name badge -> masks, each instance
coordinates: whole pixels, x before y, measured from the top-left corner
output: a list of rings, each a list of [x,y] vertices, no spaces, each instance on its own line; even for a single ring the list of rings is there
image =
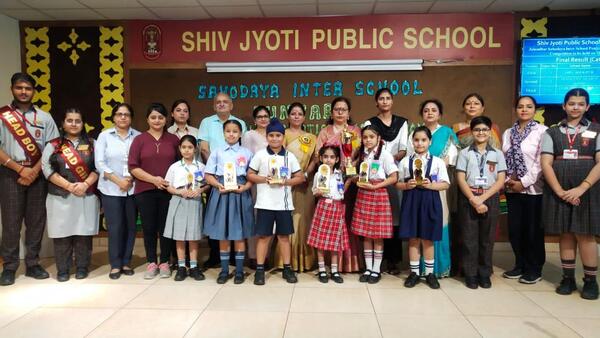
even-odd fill
[[[78,145],[77,150],[81,151],[85,151],[89,150],[89,146],[88,144],[84,144],[82,145]]]
[[[578,159],[578,150],[576,149],[564,149],[563,152],[563,159],[574,159],[574,160]]]
[[[487,186],[488,182],[488,178],[486,177],[476,177],[475,180],[475,185],[478,186]]]
[[[597,134],[596,132],[588,130],[587,130],[580,135],[584,138],[595,138]]]

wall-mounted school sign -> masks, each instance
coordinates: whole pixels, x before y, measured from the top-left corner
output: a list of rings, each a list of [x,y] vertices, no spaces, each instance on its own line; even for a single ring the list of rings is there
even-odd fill
[[[514,24],[512,14],[410,14],[402,15],[351,16],[259,19],[239,19],[184,21],[132,21],[128,23],[128,56],[130,66],[137,67],[158,63],[199,64],[209,61],[272,61],[400,59],[419,58],[432,61],[457,60],[463,61],[486,60],[513,60]]]

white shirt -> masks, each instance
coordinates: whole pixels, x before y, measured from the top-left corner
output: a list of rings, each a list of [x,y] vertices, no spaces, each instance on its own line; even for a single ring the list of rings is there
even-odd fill
[[[290,186],[284,186],[277,184],[270,185],[266,183],[260,183],[256,185],[257,187],[257,193],[255,207],[256,209],[277,210],[294,210],[292,198],[292,190]],[[275,158],[278,167],[286,166],[288,171],[288,180],[295,173],[301,170],[298,160],[292,153],[287,151],[283,148],[278,154],[273,153],[271,149],[268,147],[258,151],[251,160],[249,165],[250,169],[256,171],[259,176],[265,177],[269,175],[269,163],[272,158]]]
[[[341,170],[335,169],[334,168],[334,172],[330,176],[328,184],[329,192],[323,195],[323,197],[335,200],[344,200],[344,193],[343,188],[344,182]],[[317,186],[318,188],[318,183],[322,176],[321,173],[317,172],[314,177],[312,191],[314,192],[318,191]],[[340,188],[339,184],[341,184],[341,192]]]
[[[434,182],[445,182],[450,183],[450,180],[447,171],[445,163],[442,159],[435,156],[430,155],[429,152],[421,156],[414,154],[411,156],[404,157],[400,162],[398,166],[399,172],[399,181],[404,182],[409,181],[411,174],[409,168],[410,161],[413,161],[413,171],[416,167],[414,161],[418,158],[420,158],[423,164],[422,168],[423,174],[424,179],[427,172],[427,165],[430,157],[432,157],[431,169],[430,172],[431,180]]]
[[[169,182],[171,186],[177,189],[184,188],[189,184],[189,180],[188,176],[191,174],[195,178],[196,182],[198,188],[200,183],[204,178],[204,173],[205,167],[203,163],[196,160],[190,164],[185,163],[183,159],[172,164],[169,168],[165,176],[165,180]]]
[[[398,167],[396,165],[393,157],[389,152],[384,149],[382,149],[379,160],[375,160],[376,151],[367,152],[365,149],[365,155],[362,161],[369,163],[369,176],[368,174],[369,181],[374,180],[384,180],[391,174],[398,171]],[[379,168],[375,165],[373,164],[379,164]]]

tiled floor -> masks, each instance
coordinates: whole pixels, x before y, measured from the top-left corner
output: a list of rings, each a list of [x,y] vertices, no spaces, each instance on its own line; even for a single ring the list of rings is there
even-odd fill
[[[184,282],[156,279],[148,281],[143,279],[143,248],[136,245],[136,274],[131,277],[123,276],[117,281],[109,280],[105,246],[97,245],[93,257],[94,269],[88,279],[59,283],[54,280],[55,266],[50,258],[42,261],[52,275],[51,279],[37,281],[23,276],[20,270],[16,285],[0,288],[0,337],[197,337],[482,337],[600,337],[600,301],[584,301],[577,293],[570,296],[558,296],[553,290],[560,277],[559,261],[555,246],[550,246],[543,282],[531,286],[500,278],[502,271],[511,267],[513,256],[506,245],[497,245],[495,253],[495,272],[492,290],[469,290],[457,279],[441,280],[441,290],[431,290],[422,283],[411,290],[402,286],[406,273],[399,276],[385,275],[379,284],[367,285],[357,282],[358,275],[347,274],[343,285],[319,283],[312,273],[301,274],[297,285],[286,284],[278,274],[269,274],[266,286],[255,287],[250,277],[243,285],[234,285],[231,281],[223,286],[215,284],[217,269],[207,271],[207,280],[199,282],[188,279]]]

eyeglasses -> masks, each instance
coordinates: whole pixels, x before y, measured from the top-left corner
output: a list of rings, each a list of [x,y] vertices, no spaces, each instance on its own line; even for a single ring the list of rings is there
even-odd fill
[[[116,113],[115,116],[120,117],[131,117],[131,114],[129,113]]]
[[[254,118],[258,120],[259,119],[267,119],[270,117],[267,115],[258,115]]]
[[[490,131],[490,129],[488,128],[476,128],[472,129],[472,132],[475,133],[485,133]]]
[[[342,112],[347,112],[350,110],[346,108],[334,108],[333,111],[335,112],[339,112],[344,113]]]

